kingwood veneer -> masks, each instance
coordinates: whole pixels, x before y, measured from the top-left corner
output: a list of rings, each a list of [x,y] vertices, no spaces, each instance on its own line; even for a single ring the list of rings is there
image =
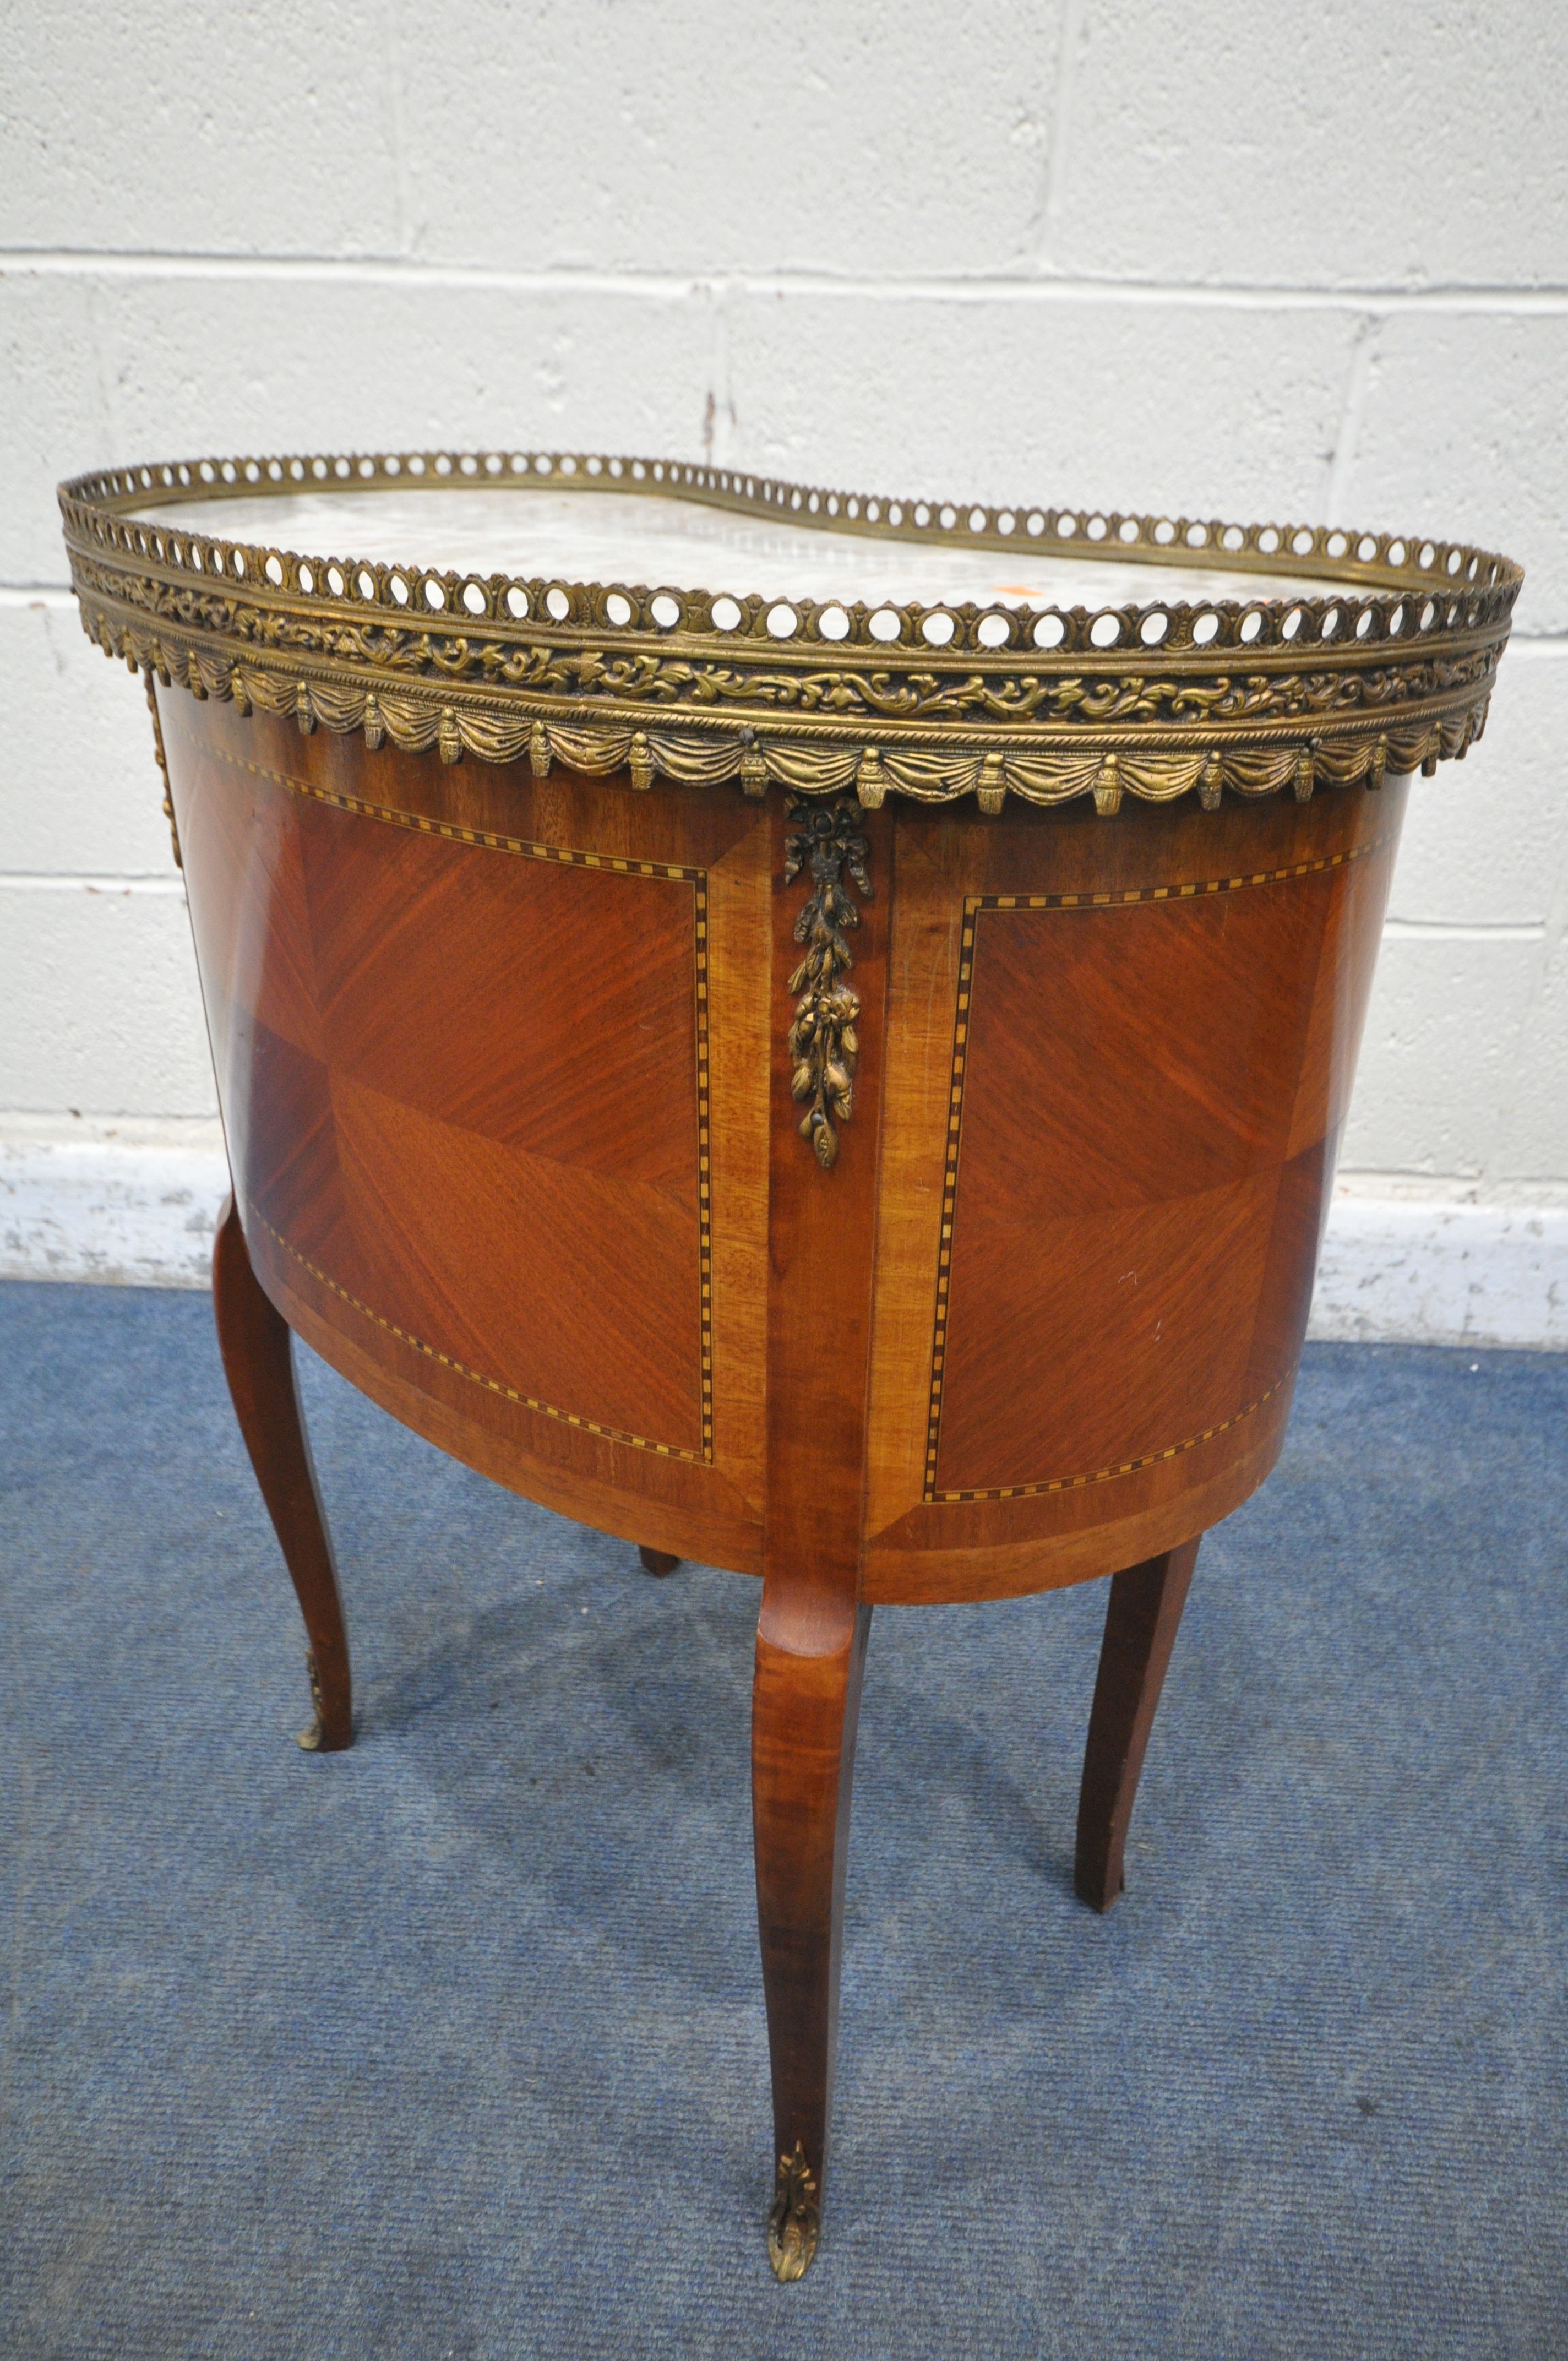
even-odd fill
[[[331,1551],[292,1381],[291,1332],[422,1435],[532,1499],[638,1543],[651,1574],[689,1556],[762,1578],[753,1703],[756,1869],[774,2088],[773,2268],[799,2277],[818,2238],[856,1711],[872,1606],[981,1599],[1112,1577],[1080,1808],[1078,1891],[1102,1910],[1115,1899],[1135,1784],[1201,1534],[1257,1486],[1280,1450],[1406,793],[1405,777],[1478,734],[1520,576],[1507,561],[1433,544],[1015,510],[933,511],[642,462],[425,458],[214,463],[103,474],[61,492],[74,576],[88,631],[146,675],[189,898],[235,1185],[214,1256],[216,1316],[235,1404],[310,1631],[315,1747],[350,1742],[349,1660]],[[771,583],[767,598],[612,587],[744,566]],[[272,544],[305,527],[364,559],[302,559]]]

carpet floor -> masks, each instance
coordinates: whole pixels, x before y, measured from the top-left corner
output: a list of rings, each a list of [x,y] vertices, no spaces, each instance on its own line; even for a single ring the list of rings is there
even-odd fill
[[[777,2288],[762,2251],[770,2128],[749,1849],[748,1702],[755,1585],[700,1567],[651,1581],[630,1548],[520,1502],[406,1434],[308,1356],[302,1381],[342,1563],[358,1675],[360,1737],[349,1754],[307,1758],[291,1741],[308,1710],[294,1604],[237,1440],[202,1296],[16,1285],[0,1288],[6,1988],[0,2079],[0,2348],[10,2361],[431,2361],[634,2356],[983,2361],[1434,2361],[1568,2354],[1568,1885],[1563,1801],[1568,1726],[1568,1357],[1356,1346],[1310,1348],[1280,1470],[1204,1547],[1144,1778],[1122,1904],[1102,1921],[1071,1898],[1072,1813],[1104,1596],[1102,1586],[986,1608],[882,1611],[871,1635],[850,1874],[834,2163],[821,2257],[803,2285]]]

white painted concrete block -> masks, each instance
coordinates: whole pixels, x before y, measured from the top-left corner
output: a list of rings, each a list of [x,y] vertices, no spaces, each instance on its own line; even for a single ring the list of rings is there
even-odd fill
[[[420,256],[518,268],[561,266],[640,270],[825,270],[863,276],[1017,269],[1033,252],[1053,115],[1061,9],[1057,0],[997,0],[961,14],[901,0],[794,0],[788,7],[738,10],[727,0],[665,0],[655,9],[598,0],[522,10],[505,0],[467,0],[461,50],[431,40],[423,11],[403,10],[404,39],[421,63],[404,111],[410,250]],[[473,71],[472,57],[493,60],[493,71]]]
[[[1555,897],[1552,930],[1543,950],[1523,1018],[1498,1138],[1488,1169],[1495,1188],[1499,1193],[1525,1184],[1551,1183],[1568,1172],[1568,890],[1563,880]]]
[[[1559,634],[1568,627],[1568,313],[1449,316],[1406,312],[1387,318],[1376,333],[1343,509],[1347,519],[1375,527],[1442,533],[1502,550],[1523,565],[1528,577],[1517,613],[1521,630]]]
[[[182,1287],[209,1287],[215,1218],[229,1186],[227,1158],[216,1125],[145,1126],[79,1138],[51,1137],[0,1119],[0,1278]]]
[[[701,452],[712,338],[710,301],[699,289],[630,288],[609,299],[594,290],[506,290],[479,284],[433,285],[334,272],[302,280],[237,276],[108,278],[95,291],[104,369],[115,385],[116,457],[300,449],[553,446]]]
[[[0,1005],[6,1019],[0,1030],[0,1109],[78,1110],[84,1115],[213,1115],[216,1102],[183,891],[45,885],[23,888],[13,879],[0,878]]]
[[[326,10],[302,0],[270,0],[266,9],[194,8],[181,0],[142,0],[135,8],[104,6],[102,0],[51,0],[14,25],[6,42],[5,119],[0,187],[0,244],[9,247],[294,254],[394,252],[398,238],[398,79],[440,45],[429,29],[406,64],[385,8],[345,0]],[[466,71],[472,56],[460,39],[451,46]]]
[[[17,588],[62,583],[67,577],[54,487],[63,474],[114,456],[111,414],[102,374],[92,288],[84,279],[11,269],[0,276],[0,583]]]
[[[1401,920],[1463,925],[1544,925],[1558,880],[1568,866],[1568,807],[1563,790],[1568,752],[1568,653],[1541,653],[1517,642],[1504,658],[1486,736],[1463,762],[1442,763],[1434,777],[1412,781],[1389,906],[1390,916]]]
[[[719,402],[729,457],[850,488],[1068,502],[1277,519],[1321,515],[1355,330],[1353,316],[1328,311],[1201,311],[1083,301],[845,293],[832,295],[738,292],[726,305],[728,399]]]
[[[1353,1341],[1568,1349],[1568,1204],[1540,1206],[1370,1197],[1343,1189],[1336,1193],[1326,1228],[1309,1333],[1315,1337]]]
[[[1404,935],[1391,928],[1381,947],[1342,1160],[1349,1170],[1478,1180],[1487,1173],[1511,1091],[1523,1020],[1541,961],[1540,940],[1419,932]]]
[[[68,873],[100,877],[175,875],[152,732],[140,683],[105,657],[82,633],[75,601],[57,592],[25,604],[9,604],[0,596],[0,873]]]
[[[1069,71],[1065,143],[1058,155],[1049,261],[1058,270],[1152,280],[1210,280],[1256,286],[1521,286],[1561,282],[1568,243],[1568,148],[1561,135],[1562,95],[1568,83],[1568,16],[1550,4],[1485,9],[1467,0],[1431,0],[1416,10],[1395,0],[1326,0],[1295,10],[1243,0],[1087,0]]]

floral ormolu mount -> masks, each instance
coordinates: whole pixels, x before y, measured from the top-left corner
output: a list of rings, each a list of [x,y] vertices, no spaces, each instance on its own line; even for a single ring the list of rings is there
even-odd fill
[[[849,1122],[853,1112],[853,1075],[859,1047],[854,1027],[861,1008],[858,995],[840,980],[854,961],[843,929],[859,924],[858,912],[839,879],[845,870],[866,899],[873,898],[866,865],[867,840],[858,829],[861,807],[842,796],[828,807],[796,797],[791,802],[790,816],[798,825],[787,838],[784,881],[788,884],[808,862],[814,889],[796,919],[794,935],[806,948],[788,983],[791,994],[800,994],[788,1039],[793,1098],[806,1106],[799,1127],[825,1170],[831,1169],[839,1151],[836,1122]]]

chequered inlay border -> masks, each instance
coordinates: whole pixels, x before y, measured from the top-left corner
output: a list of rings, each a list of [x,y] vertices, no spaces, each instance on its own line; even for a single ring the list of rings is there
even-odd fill
[[[939,1489],[937,1479],[948,1313],[951,1251],[960,1159],[963,1094],[978,917],[989,910],[1047,911],[1131,906],[1141,904],[1184,900],[1285,882],[1348,866],[1384,850],[1396,840],[1391,830],[1347,851],[1268,870],[1190,883],[1128,889],[1116,893],[976,895],[965,897],[950,1074],[948,1123],[937,1277],[924,1494],[927,1504],[1014,1499],[1059,1493],[1113,1479],[1185,1454],[1245,1421],[1279,1390],[1283,1378],[1223,1422],[1163,1448],[1112,1466],[1069,1477],[978,1489]]]
[[[348,813],[455,842],[566,866],[690,884],[694,890],[694,953],[698,1167],[701,1448],[699,1453],[615,1429],[509,1387],[417,1338],[372,1309],[313,1265],[258,1213],[269,1235],[328,1290],[401,1342],[477,1384],[534,1412],[613,1441],[692,1464],[713,1463],[712,1261],[707,872],[704,869],[587,852],[471,829],[344,795],[228,752],[176,724],[201,760],[216,760],[281,786],[290,792]]]

